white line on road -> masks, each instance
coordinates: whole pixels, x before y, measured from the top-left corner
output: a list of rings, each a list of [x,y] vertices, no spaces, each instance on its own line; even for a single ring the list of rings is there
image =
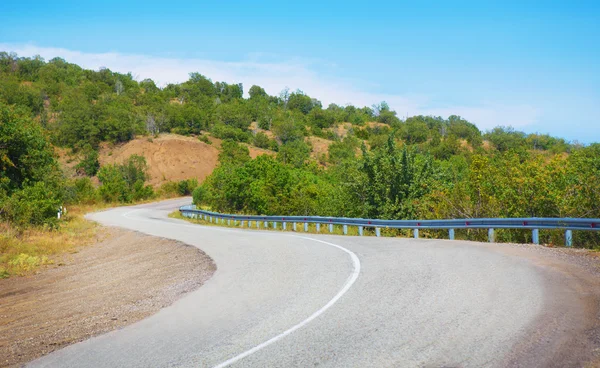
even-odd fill
[[[317,242],[331,246],[341,250],[349,255],[353,264],[353,270],[340,291],[326,304],[307,318],[299,323],[268,340],[246,351],[213,367],[216,368],[224,368],[244,358],[249,356],[270,345],[299,329],[303,327],[322,314],[332,306],[350,289],[357,279],[360,273],[361,266],[360,261],[356,254],[349,250],[339,245],[309,237],[286,234],[277,234],[280,235],[304,239]],[[196,225],[176,224],[180,226],[232,232],[237,230],[217,229]],[[140,211],[142,209],[137,209],[123,214],[124,217],[134,220],[145,221],[155,221],[151,220],[129,217],[128,215],[134,212]]]

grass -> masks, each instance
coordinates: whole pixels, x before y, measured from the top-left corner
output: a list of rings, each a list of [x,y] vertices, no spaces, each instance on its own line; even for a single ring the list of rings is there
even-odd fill
[[[0,224],[0,279],[12,276],[25,276],[39,271],[41,267],[55,264],[61,254],[77,252],[78,247],[89,245],[99,240],[98,230],[99,226],[95,223],[84,218],[84,214],[104,209],[119,206],[126,206],[146,203],[180,196],[170,192],[166,193],[161,192],[157,197],[133,203],[106,203],[102,202],[69,206],[67,213],[59,223],[58,228],[34,227],[20,229],[6,222]]]
[[[75,252],[77,247],[87,245],[97,240],[97,225],[83,217],[85,213],[105,207],[104,205],[71,206],[57,229],[38,227],[19,229],[7,223],[0,223],[0,278],[5,278],[14,275],[23,276],[33,273],[41,266],[54,264],[57,255],[69,252]]]

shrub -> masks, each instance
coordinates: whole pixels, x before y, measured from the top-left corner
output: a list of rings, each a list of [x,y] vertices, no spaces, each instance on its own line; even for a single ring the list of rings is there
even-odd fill
[[[220,164],[227,163],[241,163],[249,161],[251,159],[248,147],[240,144],[232,140],[226,140],[222,142],[220,153],[218,157]]]
[[[183,180],[179,182],[177,186],[178,192],[178,194],[182,196],[191,195],[194,190],[198,187],[198,183],[197,179],[193,178],[191,179]]]
[[[269,138],[266,134],[262,132],[258,132],[253,138],[253,145],[257,147],[266,149],[270,148],[270,142]]]
[[[159,194],[162,196],[169,196],[167,197],[173,196],[177,196],[178,194],[179,182],[169,181],[162,184],[159,189]]]
[[[133,200],[140,200],[152,197],[155,194],[151,186],[143,186],[148,177],[147,172],[147,166],[144,156],[133,155],[121,165],[116,164],[108,165],[101,167],[98,176],[102,184],[98,191],[105,202],[130,202]]]
[[[100,166],[98,159],[99,156],[97,151],[95,150],[88,144],[84,150],[84,157],[76,167],[77,173],[82,173],[88,176],[92,176],[96,175]]]
[[[214,136],[221,139],[228,139],[240,142],[248,142],[250,134],[248,131],[244,131],[241,129],[234,127],[222,124],[215,124],[211,131]]]
[[[204,135],[199,136],[198,138],[200,141],[210,145],[212,145],[212,143],[208,138],[208,136]]]
[[[67,183],[65,193],[65,202],[67,203],[90,204],[94,202],[98,199],[98,192],[88,177],[83,177],[72,180]]]
[[[15,192],[12,196],[5,199],[3,206],[3,214],[12,222],[22,226],[31,224],[34,225],[41,225],[46,224],[51,226],[55,226],[57,222],[57,211],[61,205],[62,197],[58,190],[43,182],[36,182],[35,184],[26,187],[22,190]]]
[[[199,186],[194,190],[192,194],[193,198],[193,203],[198,206],[205,202],[206,202],[207,197],[208,193],[206,186],[202,185],[200,186]]]

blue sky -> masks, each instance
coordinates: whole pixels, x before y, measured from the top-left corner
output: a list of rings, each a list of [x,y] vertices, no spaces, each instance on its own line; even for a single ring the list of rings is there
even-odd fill
[[[522,131],[547,133],[586,143],[600,140],[600,4],[591,1],[537,2],[426,1],[418,2],[316,2],[310,1],[234,2],[164,2],[106,1],[89,3],[57,1],[23,2],[0,2],[0,49],[17,52],[24,56],[39,54],[46,58],[57,56],[90,68],[105,66],[121,72],[131,72],[139,79],[152,78],[161,83],[184,81],[189,72],[197,71],[215,80],[244,83],[246,90],[254,83],[265,87],[269,93],[276,94],[287,85],[292,90],[299,88],[326,103],[370,105],[386,100],[401,116],[417,114],[447,115],[458,114],[472,121],[484,130],[500,125],[511,125]]]

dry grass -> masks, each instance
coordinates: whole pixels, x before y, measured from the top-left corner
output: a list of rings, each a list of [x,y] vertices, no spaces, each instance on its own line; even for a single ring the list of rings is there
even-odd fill
[[[102,204],[93,206],[78,206],[70,207],[66,216],[57,229],[45,228],[35,228],[19,229],[7,223],[0,223],[0,278],[5,278],[14,275],[24,276],[36,272],[41,266],[54,264],[56,256],[69,252],[76,252],[77,247],[87,245],[96,241],[98,237],[96,224],[82,217],[85,213],[109,206]]]

